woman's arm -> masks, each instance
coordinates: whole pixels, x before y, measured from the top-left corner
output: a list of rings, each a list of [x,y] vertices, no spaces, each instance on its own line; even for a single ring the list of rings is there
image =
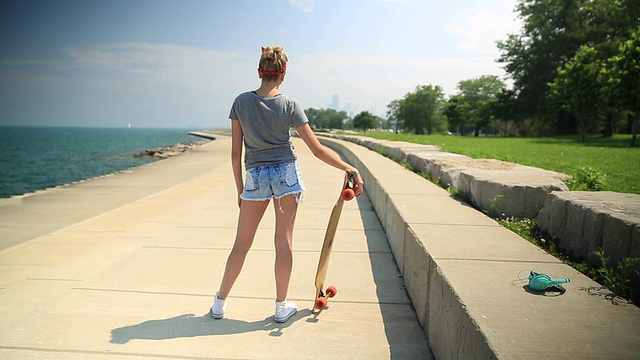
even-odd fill
[[[321,144],[313,132],[308,123],[306,123],[297,127],[296,130],[305,143],[317,158],[330,165],[351,174],[355,174],[355,181],[358,186],[356,190],[356,196],[362,194],[363,188],[363,180],[356,168],[345,162],[334,152],[325,146]]]
[[[240,205],[241,201],[239,197],[242,192],[244,187],[243,180],[242,168],[243,138],[243,132],[239,120],[232,120],[232,135],[231,158],[233,173],[238,195],[238,205]]]

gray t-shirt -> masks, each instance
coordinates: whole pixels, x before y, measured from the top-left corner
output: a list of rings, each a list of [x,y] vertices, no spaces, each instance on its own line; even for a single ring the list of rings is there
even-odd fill
[[[245,150],[245,168],[250,169],[266,165],[273,165],[296,160],[295,152],[290,137],[289,131],[291,127],[296,128],[308,122],[307,118],[300,104],[294,99],[282,94],[271,97],[262,97],[253,92],[245,92],[236,97],[232,106],[229,117],[232,121],[238,120],[243,131]]]

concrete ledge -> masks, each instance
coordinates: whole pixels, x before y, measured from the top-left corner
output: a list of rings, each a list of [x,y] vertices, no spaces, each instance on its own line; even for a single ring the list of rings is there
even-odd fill
[[[464,155],[442,152],[437,146],[415,144],[398,141],[387,141],[358,136],[323,134],[330,137],[358,144],[398,161],[407,163],[416,171],[427,174],[440,183],[454,188],[467,199],[470,204],[494,217],[508,217],[537,219],[541,233],[567,252],[575,262],[586,260],[593,265],[599,265],[599,261],[593,253],[601,247],[610,261],[609,265],[615,267],[621,258],[640,256],[640,195],[609,192],[589,192],[569,191],[563,181],[568,175],[542,169],[489,159],[473,159]],[[640,285],[640,277],[636,277],[635,284]]]
[[[574,359],[579,358],[636,359],[640,357],[640,309],[629,304],[613,305],[611,294],[595,282],[514,234],[480,212],[454,199],[444,190],[374,151],[350,142],[321,138],[321,142],[334,149],[360,170],[364,178],[366,191],[384,228],[407,290],[435,357],[439,359],[546,358]],[[537,292],[528,288],[526,277],[530,269],[537,269],[555,278],[570,278],[566,293]]]

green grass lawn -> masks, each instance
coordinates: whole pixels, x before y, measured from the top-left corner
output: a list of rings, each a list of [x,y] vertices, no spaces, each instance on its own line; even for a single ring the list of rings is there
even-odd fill
[[[378,139],[402,141],[439,146],[442,151],[461,154],[474,158],[491,158],[559,172],[576,177],[581,168],[590,168],[600,175],[603,182],[603,190],[628,193],[640,194],[640,147],[630,148],[631,135],[617,135],[612,138],[604,138],[596,135],[588,136],[586,141],[582,142],[579,136],[566,136],[530,138],[479,137],[443,135],[417,135],[404,133],[398,134],[387,132],[369,131],[364,135]]]

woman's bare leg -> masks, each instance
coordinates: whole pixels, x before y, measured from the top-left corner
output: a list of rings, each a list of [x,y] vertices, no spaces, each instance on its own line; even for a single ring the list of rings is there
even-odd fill
[[[284,301],[287,296],[293,262],[292,251],[292,241],[294,225],[298,206],[295,195],[287,195],[280,199],[274,201],[274,205],[276,216],[276,225],[274,239],[276,256],[275,263],[276,301]]]
[[[226,264],[225,271],[218,294],[219,299],[226,299],[242,268],[247,254],[251,247],[259,224],[270,201],[266,201],[242,201],[240,211],[235,242]]]

